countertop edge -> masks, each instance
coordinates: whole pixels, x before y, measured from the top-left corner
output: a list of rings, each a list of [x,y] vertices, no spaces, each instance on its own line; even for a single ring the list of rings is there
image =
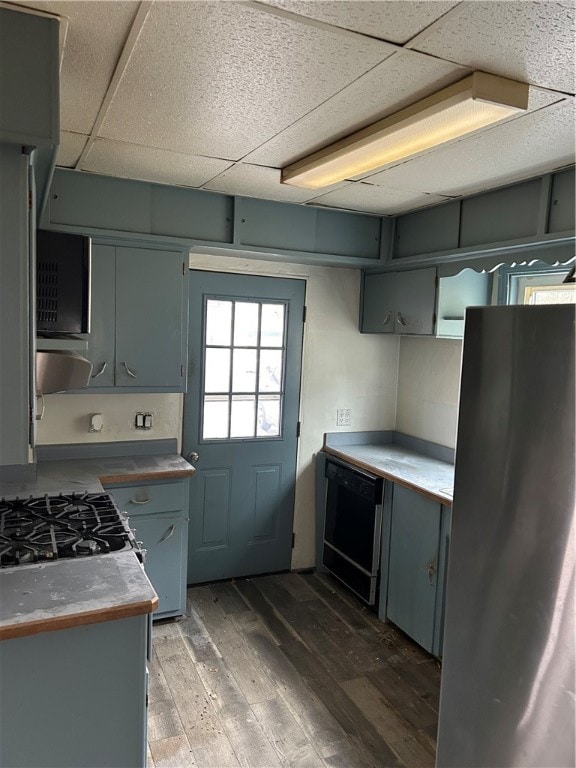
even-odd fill
[[[156,594],[154,597],[143,601],[128,603],[117,606],[45,619],[26,622],[16,623],[0,628],[0,640],[14,639],[20,637],[31,636],[42,633],[126,618],[153,613],[159,603],[159,599]]]
[[[191,477],[196,474],[196,469],[192,467],[189,469],[147,471],[136,473],[105,475],[98,476],[98,480],[102,485],[118,483],[124,483],[137,482],[160,479],[176,479],[180,478]]]
[[[366,471],[415,491],[424,496],[448,507],[452,507],[453,499],[445,495],[436,493],[428,488],[411,482],[393,472],[385,470],[379,467],[364,461],[350,454],[325,445],[322,450],[327,454],[332,455],[355,466]]]

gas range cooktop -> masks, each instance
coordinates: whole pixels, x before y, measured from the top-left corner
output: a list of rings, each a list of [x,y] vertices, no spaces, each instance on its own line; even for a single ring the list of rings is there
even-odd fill
[[[26,499],[0,500],[0,567],[11,567],[68,558],[81,558],[133,548],[138,556],[140,552],[126,517],[120,514],[111,496],[105,493],[45,495],[47,496]]]

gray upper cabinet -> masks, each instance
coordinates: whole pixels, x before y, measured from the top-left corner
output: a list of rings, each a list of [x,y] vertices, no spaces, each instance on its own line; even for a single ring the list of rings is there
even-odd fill
[[[434,331],[435,299],[436,295],[436,268],[377,274],[368,274],[364,275],[361,326],[362,333],[384,333],[432,335]]]
[[[181,252],[94,244],[92,258],[92,298],[91,331],[88,348],[88,356],[94,366],[89,388],[183,392],[186,384],[187,311],[186,295],[187,275],[186,258]]]
[[[0,141],[12,143],[29,144],[35,147],[56,145],[59,141],[59,23],[56,19],[22,12],[4,7],[0,9]]]
[[[565,171],[554,174],[552,181],[549,214],[548,231],[552,233],[566,231],[573,231],[575,226],[575,212],[576,208],[575,201],[575,169],[572,168]]]
[[[459,275],[436,278],[436,267],[415,270],[364,275],[360,330],[364,333],[393,333],[403,335],[433,335],[445,338],[463,338],[465,307],[491,304],[491,275],[476,272],[471,269],[463,270]]]
[[[460,200],[431,208],[421,210],[399,216],[396,221],[393,256],[394,260],[418,255],[457,249],[459,244]]]
[[[491,302],[492,274],[478,273],[472,269],[466,269],[457,275],[453,276],[440,277],[438,281],[437,316],[435,335],[444,338],[462,338],[464,332],[465,312],[467,307],[474,306],[488,306]]]

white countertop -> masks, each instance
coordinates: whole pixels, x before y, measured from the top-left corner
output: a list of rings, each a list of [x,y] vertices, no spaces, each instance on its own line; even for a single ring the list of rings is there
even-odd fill
[[[454,475],[454,465],[390,443],[391,444],[358,444],[331,446],[324,445],[323,451],[367,471],[412,489],[447,506],[452,506]]]
[[[151,613],[157,608],[158,598],[134,552],[126,550],[121,552],[100,555],[89,558],[73,558],[3,569],[0,573],[0,639],[4,640],[77,626]]]
[[[0,484],[0,497],[13,498],[17,496],[24,497],[63,493],[98,493],[103,491],[103,483],[140,482],[146,480],[175,479],[192,476],[196,473],[194,467],[178,454],[154,454],[139,456],[126,456],[103,458],[46,460],[38,462],[35,479],[27,481],[5,481]]]

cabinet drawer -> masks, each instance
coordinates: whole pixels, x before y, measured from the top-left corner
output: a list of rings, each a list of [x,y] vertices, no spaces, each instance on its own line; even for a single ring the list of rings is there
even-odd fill
[[[121,511],[125,511],[129,516],[181,510],[187,506],[186,491],[186,484],[180,480],[167,483],[142,483],[137,485],[108,486],[107,488],[113,496]]]

